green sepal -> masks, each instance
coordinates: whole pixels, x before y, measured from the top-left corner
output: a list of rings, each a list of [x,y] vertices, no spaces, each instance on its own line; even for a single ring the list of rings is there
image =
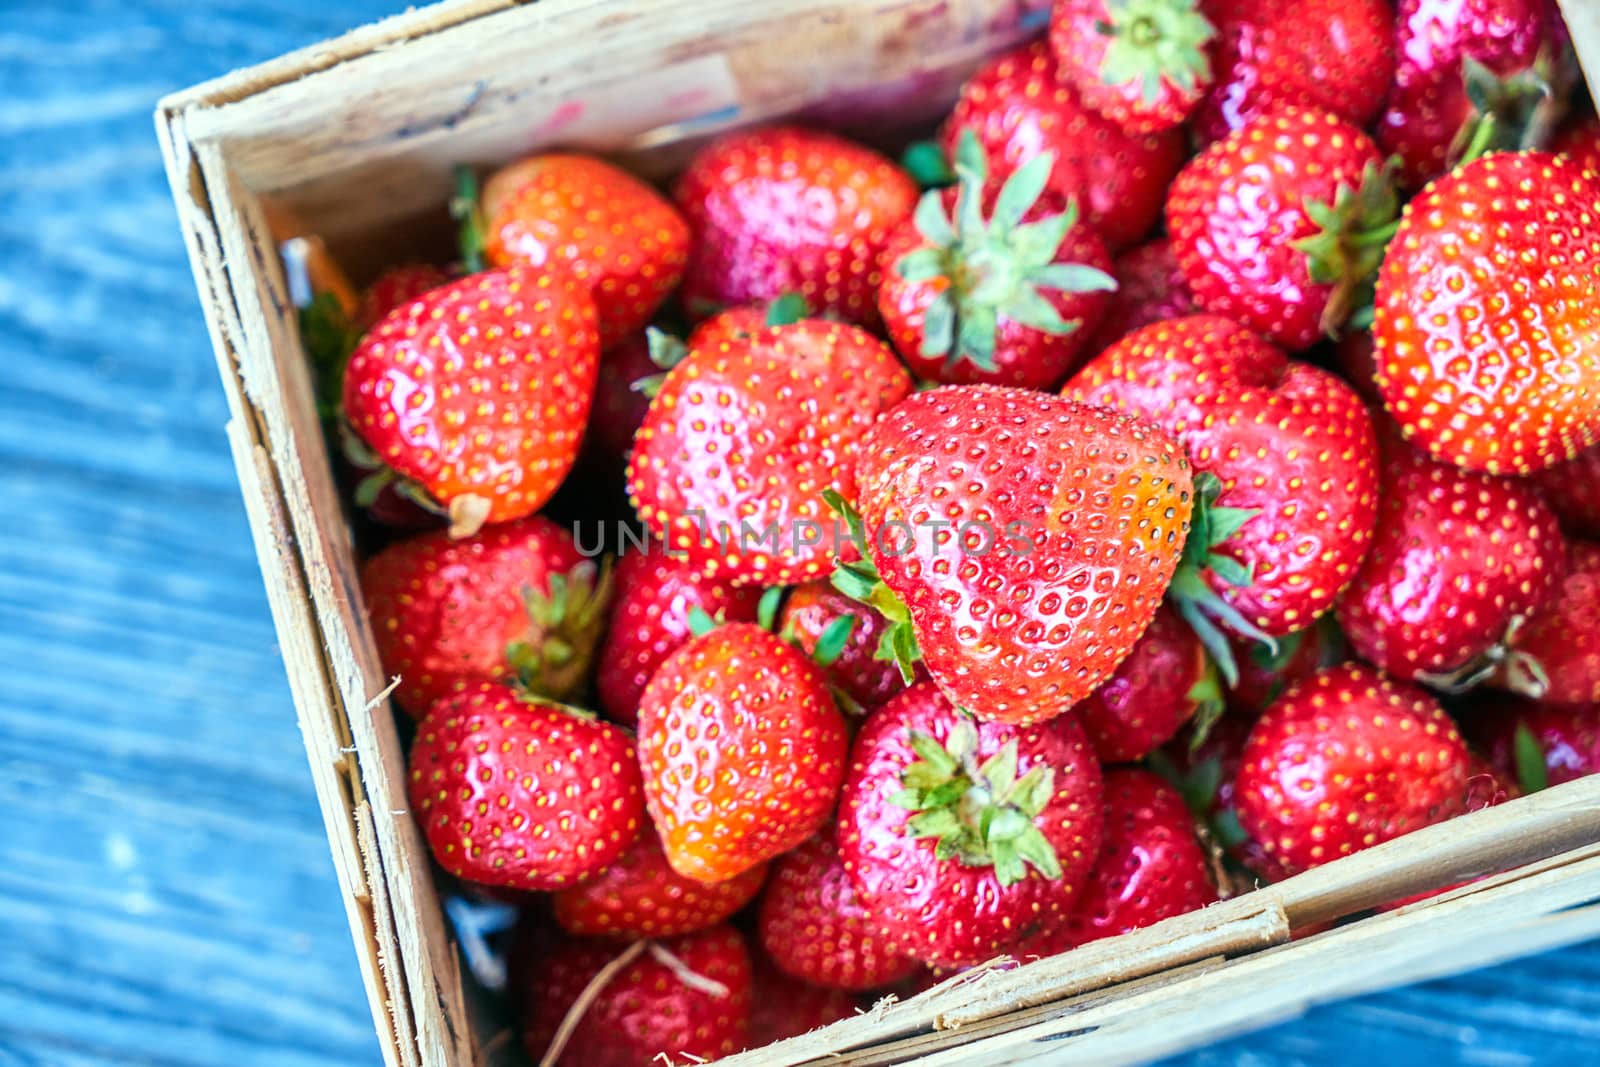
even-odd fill
[[[697,605],[690,608],[686,616],[686,621],[692,637],[701,637],[716,629],[719,622],[702,608]]]
[[[630,389],[652,399],[656,396],[667,377],[667,373],[687,356],[688,350],[683,340],[668,332],[652,326],[646,328],[646,338],[649,357],[654,365],[661,368],[661,373],[650,375],[637,379],[630,384]]]
[[[954,184],[957,177],[943,148],[936,141],[920,141],[909,145],[902,154],[901,161],[903,167],[922,189],[935,189]]]
[[[819,636],[811,657],[817,665],[825,668],[832,666],[843,652],[855,628],[856,618],[851,615],[841,615],[830,621]]]
[[[544,593],[529,587],[521,593],[531,629],[528,639],[508,642],[505,653],[508,665],[523,689],[534,696],[560,702],[580,693],[587,681],[613,587],[612,563],[608,557],[597,567],[593,561],[585,560],[566,573],[549,575]]]
[[[1207,655],[1204,672],[1185,695],[1195,706],[1189,743],[1191,752],[1198,749],[1205,741],[1215,723],[1227,710],[1221,683],[1220,671],[1214,661]]]
[[[1446,158],[1454,168],[1496,151],[1524,151],[1544,148],[1568,109],[1577,69],[1569,43],[1547,41],[1533,63],[1519,72],[1502,77],[1472,57],[1463,57],[1461,69],[1462,83],[1471,109],[1448,149]]]
[[[868,558],[852,562],[837,561],[830,579],[832,586],[843,594],[874,609],[890,624],[883,632],[874,655],[876,660],[896,663],[904,682],[909,685],[916,679],[915,669],[921,655],[909,609],[901,599],[882,581],[875,565]],[[871,543],[859,512],[831,487],[822,493],[825,503],[846,522],[853,539],[865,554]]]
[[[1549,787],[1548,766],[1542,745],[1525,723],[1519,722],[1514,732],[1513,752],[1519,787],[1525,795],[1541,791]]]
[[[1372,305],[1374,281],[1388,243],[1398,227],[1399,201],[1394,182],[1395,159],[1384,164],[1368,163],[1356,188],[1341,182],[1331,203],[1309,198],[1304,205],[1307,215],[1318,228],[1316,232],[1293,243],[1293,247],[1305,255],[1312,282],[1333,287],[1319,325],[1330,338],[1338,336],[1356,309]]]
[[[309,303],[299,309],[298,316],[302,347],[313,369],[315,396],[319,415],[325,419],[337,418],[343,410],[343,379],[348,360],[361,339],[361,333],[346,315],[338,298],[332,292],[323,292],[315,295]]]
[[[804,296],[797,292],[786,292],[776,298],[767,306],[764,318],[764,326],[771,327],[791,325],[804,319],[811,313]]]
[[[486,244],[478,181],[475,171],[470,166],[460,165],[454,169],[455,193],[449,204],[450,215],[458,224],[458,244],[463,266],[468,273],[476,273],[486,269]]]
[[[1139,85],[1141,103],[1150,108],[1158,102],[1163,81],[1170,82],[1186,94],[1193,95],[1211,81],[1211,68],[1205,49],[1215,35],[1215,28],[1200,12],[1196,0],[1106,0],[1106,19],[1095,26],[1102,35],[1110,37],[1099,72],[1102,81],[1109,86]]]
[[[772,586],[764,590],[758,602],[757,611],[757,625],[770,632],[775,632],[776,622],[786,590],[784,586]]]

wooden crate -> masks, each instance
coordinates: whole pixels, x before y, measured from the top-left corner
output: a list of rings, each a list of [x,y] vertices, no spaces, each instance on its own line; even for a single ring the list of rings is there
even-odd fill
[[[401,16],[170,97],[158,107],[158,131],[230,408],[228,432],[381,1044],[389,1065],[476,1064],[486,1055],[420,834],[406,811],[402,751],[357,587],[355,564],[298,344],[295,316],[263,210],[263,195],[290,206],[359,273],[438,235],[453,163],[495,164],[548,143],[606,151],[650,172],[666,172],[693,141],[723,129],[794,113],[871,128],[927,120],[946,108],[961,78],[982,60],[1042,26],[1048,0],[701,0],[697,4],[611,0],[457,0]],[[1600,778],[1572,783],[1411,835],[1203,911],[1016,970],[975,972],[915,998],[729,1062],[754,1065],[815,1063],[1120,1062],[1146,1059],[1290,1016],[1320,1001],[1461,970],[1600,933]],[[1291,931],[1492,871],[1499,874],[1420,904],[1291,942]],[[1600,4],[1566,0],[1570,27],[1590,70],[1600,69]]]

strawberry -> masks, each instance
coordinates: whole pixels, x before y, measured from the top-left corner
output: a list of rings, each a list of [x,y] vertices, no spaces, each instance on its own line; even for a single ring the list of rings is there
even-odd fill
[[[1155,775],[1141,769],[1121,768],[1106,772],[1104,783],[1106,821],[1102,845],[1086,889],[1066,923],[1066,936],[1074,946],[1117,935],[1204,907],[1219,898],[1211,876],[1209,859],[1196,836],[1192,817],[1180,792]]]
[[[1522,627],[1514,638],[1515,651],[1500,664],[1489,684],[1553,704],[1584,704],[1600,702],[1600,544],[1575,540],[1567,542],[1567,569],[1553,598]]]
[[[1528,478],[1542,493],[1549,506],[1557,515],[1564,530],[1573,535],[1591,540],[1600,540],[1600,446],[1594,446],[1581,451],[1572,459],[1533,473]]]
[[[730,927],[721,926],[661,942],[637,942],[625,948],[609,942],[572,939],[562,943],[544,959],[538,980],[522,991],[524,1049],[535,1062],[572,1067],[639,1067],[664,1059],[669,1062],[703,1062],[730,1055],[747,1045],[752,995],[752,965],[742,937]],[[576,1024],[555,1047],[563,1021],[576,1009],[582,1010]],[[609,967],[620,967],[608,975],[602,973]],[[579,1005],[587,993],[594,999]]]
[[[1443,173],[1474,144],[1504,147],[1534,147],[1547,136],[1554,98],[1566,95],[1550,83],[1557,73],[1543,49],[1558,21],[1550,0],[1399,0],[1396,21],[1394,82],[1375,130],[1385,154],[1398,157],[1400,177],[1412,189]]]
[[[1358,663],[1325,669],[1294,685],[1257,721],[1244,748],[1233,797],[1241,827],[1290,875],[1458,815],[1465,807],[1471,768],[1468,750],[1447,715],[1423,689],[1387,678]]]
[[[1392,430],[1382,435],[1382,483],[1380,508],[1371,549],[1338,604],[1338,621],[1354,652],[1394,677],[1451,688],[1469,686],[1487,676],[1504,657],[1510,637],[1553,596],[1565,568],[1565,549],[1555,516],[1531,486],[1439,463],[1409,447]]]
[[[1600,440],[1600,390],[1584,386],[1600,373],[1600,345],[1594,338],[1600,307],[1594,264],[1600,261],[1600,230],[1592,216],[1600,200],[1600,181],[1565,158],[1530,151],[1475,159],[1426,187],[1408,206],[1381,268],[1373,327],[1379,391],[1409,440],[1444,462],[1493,474],[1530,472],[1560,463]]]
[[[363,329],[369,329],[392,311],[451,281],[450,275],[440,268],[427,263],[409,263],[385,269],[363,292],[356,320]]]
[[[1159,216],[1165,189],[1185,157],[1180,131],[1133,136],[1087,107],[1072,89],[1058,79],[1057,66],[1048,42],[1040,41],[995,58],[967,82],[941,134],[947,152],[954,157],[963,129],[973,129],[986,156],[995,164],[997,180],[1036,157],[1048,152],[1054,157],[1047,188],[1064,201],[1075,201],[1089,226],[1115,250],[1136,242],[1146,235]]]
[[[1329,372],[1285,358],[1284,352],[1234,323],[1218,316],[1195,316],[1145,327],[1103,352],[1067,384],[1066,395],[1082,403],[1101,405],[1156,421],[1184,445],[1199,475],[1195,483],[1203,505],[1172,592],[1186,619],[1195,626],[1231,686],[1235,677],[1231,653],[1213,619],[1240,635],[1266,639],[1301,630],[1330,608],[1365,556],[1375,518],[1377,481],[1374,434],[1368,412],[1348,386]]]
[[[887,346],[855,327],[819,320],[804,320],[710,347],[693,349],[668,375],[637,434],[628,474],[629,497],[649,531],[693,560],[707,577],[735,584],[789,584],[827,572],[835,539],[822,496],[831,487],[849,500],[856,496],[854,466],[864,435],[881,414],[908,394],[912,382]]]
[[[624,463],[633,443],[633,438],[648,409],[650,397],[635,384],[659,374],[661,369],[652,355],[652,342],[649,334],[640,331],[620,339],[603,354],[599,362],[595,392],[584,444],[595,447],[611,464]]]
[[[869,718],[856,739],[840,806],[838,840],[840,856],[859,900],[876,919],[895,950],[926,963],[953,967],[981,962],[1060,920],[1080,898],[1101,840],[1101,773],[1082,730],[1071,716],[1028,727],[974,720],[958,711],[935,686],[923,682],[896,696]]]
[[[838,619],[850,619],[850,630],[841,648],[822,668],[837,697],[841,695],[859,711],[871,710],[908,685],[892,658],[878,658],[877,653],[891,624],[873,609],[836,590],[827,581],[819,580],[796,586],[787,596],[778,619],[778,632],[791,639],[802,651],[816,659],[818,648],[828,641],[830,628],[839,625]],[[926,678],[926,670],[918,663],[915,677]]]
[[[752,1010],[750,1019],[749,1048],[759,1048],[857,1015],[856,999],[844,990],[819,988],[790,978],[764,959],[755,960]]]
[[[1213,50],[1214,86],[1195,111],[1194,124],[1204,143],[1215,141],[1265,114],[1286,105],[1302,105],[1331,112],[1362,128],[1380,111],[1395,68],[1392,9],[1388,0],[1217,0],[1208,10],[1217,26]]]
[[[1055,0],[1051,13],[1049,41],[1057,63],[1057,77],[1077,92],[1084,104],[1132,135],[1157,132],[1181,125],[1210,86],[1212,68],[1206,51],[1216,32],[1196,0]]]
[[[453,875],[470,881],[529,890],[555,890],[595,876],[619,858],[637,836],[645,814],[635,744],[622,729],[496,683],[483,682],[438,701],[421,722],[409,756],[409,801],[437,862]]]
[[[786,326],[812,316],[804,297],[798,293],[788,292],[767,303],[737,306],[724,309],[700,321],[689,336],[687,348],[715,347],[725,343],[742,341],[755,334],[765,327]]]
[[[1198,636],[1170,608],[1163,606],[1117,670],[1076,708],[1076,712],[1100,760],[1106,763],[1132,762],[1143,758],[1168,740],[1198,714],[1204,722],[1215,718],[1223,709],[1221,687]]]
[[[566,274],[515,269],[477,274],[436,289],[390,313],[371,330],[352,353],[345,376],[342,406],[353,430],[397,475],[417,484],[450,518],[454,535],[469,536],[485,522],[502,522],[533,513],[554,493],[574,461],[592,397],[598,359],[594,304],[580,284]]]
[[[1276,650],[1257,642],[1230,637],[1230,644],[1239,673],[1237,681],[1224,687],[1227,707],[1253,719],[1275,702],[1288,685],[1322,668],[1345,662],[1347,658],[1344,640],[1336,625],[1333,612],[1321,616],[1313,626],[1276,638]]]
[[[1525,794],[1600,772],[1600,708],[1593,705],[1557,705],[1515,699],[1486,697],[1475,705],[1463,719],[1463,728],[1485,753],[1494,772],[1516,785]]]
[[[1016,169],[985,206],[988,163],[971,130],[963,131],[958,166],[963,177],[960,190],[926,192],[913,217],[894,230],[886,249],[879,305],[889,336],[914,373],[924,379],[953,384],[996,384],[1043,389],[1057,384],[1067,374],[1108,303],[1107,291],[1115,288],[1109,255],[1100,239],[1078,221],[1075,204],[1058,211],[1042,191],[1054,158],[1047,152]]]
[[[1374,144],[1359,128],[1329,111],[1287,106],[1252,120],[1213,144],[1183,168],[1168,193],[1165,212],[1172,246],[1195,303],[1206,311],[1227,316],[1294,351],[1308,348],[1324,333],[1335,335],[1355,308],[1366,300],[1365,289],[1382,258],[1382,243],[1392,231],[1397,202]]]
[[[636,722],[639,699],[661,662],[691,638],[690,613],[695,609],[730,622],[755,622],[762,590],[754,587],[733,588],[702,578],[697,568],[666,550],[659,542],[651,541],[643,551],[626,552],[619,558],[615,572],[616,597],[598,661],[596,688],[599,705],[612,720],[632,727]]]
[[[672,868],[683,876],[705,882],[720,882],[799,845],[821,827],[831,813],[844,772],[847,738],[844,720],[833,704],[820,669],[799,652],[759,626],[732,622],[691,640],[662,662],[642,696],[638,717],[639,748],[649,809]]]
[[[855,991],[876,989],[910,976],[918,967],[917,963],[894,952],[874,920],[858,900],[840,858],[831,827],[774,862],[772,876],[761,903],[758,919],[759,940],[772,962],[783,972],[817,986]]]
[[[690,311],[704,315],[722,306],[767,301],[787,292],[798,292],[815,313],[832,312],[851,324],[872,325],[876,322],[876,291],[880,280],[879,259],[890,230],[912,213],[918,195],[914,181],[892,162],[868,148],[831,134],[793,126],[767,126],[724,135],[698,153],[679,179],[674,194],[693,232],[693,245],[682,294]]]
[[[582,692],[603,621],[610,583],[602,568],[582,556],[567,531],[540,516],[489,527],[469,538],[457,541],[441,529],[394,543],[375,554],[361,567],[360,580],[375,643],[385,671],[400,678],[395,698],[410,714],[421,715],[438,699],[477,681],[517,681],[536,694],[564,700]]]
[[[1593,113],[1584,113],[1568,120],[1554,134],[1548,147],[1551,152],[1564,155],[1584,170],[1600,176],[1600,118]]]
[[[1196,309],[1169,242],[1162,236],[1125,251],[1115,261],[1116,292],[1112,293],[1109,306],[1086,349],[1090,354],[1097,354],[1118,340],[1142,326],[1189,315]]]
[[[1172,440],[1144,423],[1039,393],[991,386],[950,386],[918,394],[895,407],[869,432],[857,466],[861,511],[852,533],[871,561],[844,565],[833,576],[839,589],[876,606],[895,626],[886,641],[907,674],[918,657],[951,700],[982,718],[1029,724],[1057,716],[1091,693],[1125,657],[1150,622],[1177,564],[1190,516],[1192,487],[1187,465]]]
[[[484,185],[483,207],[485,254],[496,267],[565,268],[593,291],[602,343],[608,346],[642,329],[683,275],[688,258],[689,228],[668,200],[645,183],[608,163],[589,156],[551,153],[519,160],[497,171]]]
[[[757,865],[727,881],[711,885],[685,878],[671,869],[656,834],[643,831],[625,853],[599,875],[553,894],[554,919],[568,934],[629,940],[676,936],[704,929],[725,921],[751,901],[761,889],[767,874],[766,864]]]

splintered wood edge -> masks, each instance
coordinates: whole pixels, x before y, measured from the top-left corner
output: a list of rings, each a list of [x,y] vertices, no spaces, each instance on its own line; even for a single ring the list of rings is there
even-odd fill
[[[394,933],[395,921],[369,804],[362,802],[356,807],[355,816],[358,843],[372,892],[371,899],[375,922],[379,963],[389,989],[398,995],[388,1002],[390,1018],[403,1067],[419,1067],[416,1037],[405,986],[404,966]]]

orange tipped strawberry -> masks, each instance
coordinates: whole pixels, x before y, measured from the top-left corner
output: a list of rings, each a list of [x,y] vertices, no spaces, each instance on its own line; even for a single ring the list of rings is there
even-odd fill
[[[1409,440],[1444,462],[1493,474],[1528,473],[1560,463],[1600,440],[1600,254],[1600,181],[1564,157],[1528,152],[1491,155],[1465,165],[1427,186],[1407,207],[1379,274],[1373,334],[1376,344],[1377,384],[1387,407]]]
[[[1211,65],[1206,52],[1216,32],[1197,0],[1056,0],[1051,14],[1050,42],[1058,64],[1058,77],[1077,90],[1085,104],[1132,134],[1157,132],[1182,124],[1211,84]]]
[[[608,346],[642,328],[681,278],[687,261],[689,234],[687,225],[667,199],[640,180],[597,158],[570,154],[545,154],[521,160],[498,170],[484,185],[483,206],[485,249],[489,262],[497,267],[566,268],[593,292],[602,343]]]
[[[559,890],[597,875],[622,855],[643,826],[644,806],[634,742],[623,730],[567,707],[542,701],[496,683],[482,683],[437,702],[420,725],[409,756],[409,794],[412,807],[437,861],[451,874],[469,881],[528,890]]]
[[[598,362],[595,305],[584,287],[567,273],[514,269],[477,274],[433,290],[390,313],[371,330],[351,355],[344,378],[343,408],[350,425],[383,464],[419,488],[418,495],[449,515],[455,535],[468,536],[487,522],[502,522],[534,513],[553,495],[575,460],[591,402]]]

